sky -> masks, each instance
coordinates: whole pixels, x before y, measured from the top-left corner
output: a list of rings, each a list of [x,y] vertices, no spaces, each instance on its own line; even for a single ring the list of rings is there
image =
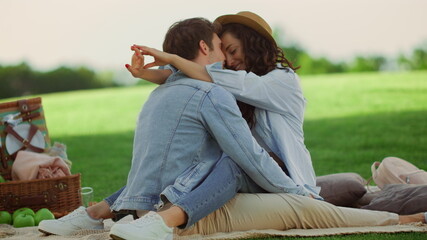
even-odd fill
[[[427,40],[427,0],[293,0],[221,0],[205,2],[201,0],[161,1],[149,0],[75,0],[71,1],[57,0],[0,0],[0,65],[10,65],[25,61],[35,68],[41,70],[50,70],[61,65],[74,66],[86,65],[94,69],[124,69],[124,65],[130,61],[131,52],[129,48],[133,44],[140,44],[161,49],[163,38],[169,26],[177,21],[192,17],[204,17],[212,21],[220,15],[234,13],[245,10],[253,11],[265,19],[280,36],[282,43],[296,43],[314,56],[325,56],[335,60],[346,60],[355,55],[379,54],[392,57],[400,53],[406,53]]]

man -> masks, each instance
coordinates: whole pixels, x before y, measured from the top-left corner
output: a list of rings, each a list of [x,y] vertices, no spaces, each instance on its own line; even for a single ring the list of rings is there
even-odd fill
[[[191,190],[189,186],[193,187],[204,179],[215,165],[222,161],[230,160],[222,158],[224,153],[232,158],[235,163],[258,185],[267,192],[292,192],[304,195],[309,195],[301,185],[290,189],[288,185],[289,179],[275,161],[257,144],[240,112],[235,99],[229,92],[217,85],[188,78],[181,71],[171,75],[165,83],[154,90],[144,105],[139,117],[134,140],[132,165],[128,177],[127,184],[110,209],[118,211],[123,209],[138,210],[159,210],[168,199],[159,198],[166,190],[178,196]],[[221,41],[217,35],[215,26],[207,20],[200,18],[193,18],[176,23],[171,27],[166,35],[163,47],[166,52],[173,53],[201,65],[205,65],[225,60],[221,48]],[[172,233],[172,228],[167,227],[159,213],[151,212],[129,224],[115,224],[110,233],[113,238],[122,239],[163,239]],[[179,176],[181,186],[170,189]],[[43,229],[46,233],[47,224],[43,224]]]

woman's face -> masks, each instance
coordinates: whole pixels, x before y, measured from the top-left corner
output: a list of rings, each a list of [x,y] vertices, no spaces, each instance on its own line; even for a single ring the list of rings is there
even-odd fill
[[[246,68],[245,61],[245,55],[243,50],[243,46],[240,40],[236,38],[230,33],[227,32],[222,35],[221,39],[222,43],[222,47],[221,49],[223,52],[225,56],[226,60],[226,67],[230,69],[237,70],[245,70]]]

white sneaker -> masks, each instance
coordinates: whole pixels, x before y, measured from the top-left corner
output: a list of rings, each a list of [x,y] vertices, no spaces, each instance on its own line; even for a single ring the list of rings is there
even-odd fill
[[[46,234],[52,234],[64,236],[71,235],[77,231],[81,230],[85,230],[104,229],[103,219],[96,220],[90,217],[87,212],[85,207],[81,206],[69,214],[58,219],[54,220],[45,220],[41,221],[38,227],[39,231]]]
[[[167,226],[164,222],[162,217],[155,212],[151,211],[142,217],[127,224],[120,224],[118,223],[113,226],[110,231],[110,237],[116,240],[160,240],[158,239],[167,240],[172,239],[173,228]]]

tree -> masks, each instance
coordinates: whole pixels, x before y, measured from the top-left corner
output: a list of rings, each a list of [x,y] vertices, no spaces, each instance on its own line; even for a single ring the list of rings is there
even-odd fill
[[[31,69],[27,63],[24,62],[20,64],[15,66],[8,66],[0,68],[0,98],[6,98],[10,97],[19,96],[31,93],[31,90],[35,84],[34,81],[34,74]]]
[[[89,89],[115,86],[111,77],[105,76],[99,76],[93,71],[85,67],[71,68],[63,66],[48,72],[43,72],[33,71],[28,64],[24,62],[15,66],[0,67],[0,98],[4,98],[35,94],[48,93],[52,92],[78,90],[79,89]]]
[[[322,74],[327,73],[342,72],[346,70],[346,65],[340,62],[338,63],[334,63],[324,57],[314,58],[307,53],[304,49],[297,44],[293,43],[289,44],[283,44],[282,38],[283,34],[277,34],[281,31],[275,31],[274,37],[282,49],[284,53],[286,58],[292,63],[294,67],[302,67],[296,71],[301,75],[308,74]]]
[[[427,69],[427,50],[420,47],[421,48],[417,48],[413,51],[412,58],[412,64],[413,70],[418,70]]]
[[[397,59],[397,62],[400,68],[406,70],[423,70],[427,69],[427,41],[424,42],[417,47],[416,47],[408,57],[404,54],[400,54]]]
[[[367,56],[369,57],[356,56],[354,60],[350,63],[349,70],[351,72],[361,72],[374,71],[378,71],[380,70],[382,65],[386,63],[386,59],[384,57],[380,56]]]

